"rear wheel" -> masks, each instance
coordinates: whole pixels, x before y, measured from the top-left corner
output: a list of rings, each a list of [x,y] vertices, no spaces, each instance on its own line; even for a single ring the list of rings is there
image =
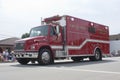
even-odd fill
[[[102,58],[101,51],[98,49],[96,49],[95,54],[94,56],[88,58],[92,61],[97,61],[102,60]]]
[[[17,60],[20,64],[25,65],[31,60],[24,58],[18,58]]]
[[[71,57],[72,60],[76,62],[78,62],[84,59],[81,57]]]
[[[39,51],[38,59],[38,63],[44,65],[45,65],[49,64],[54,63],[53,56],[52,58],[51,51],[48,49],[41,49],[40,53]]]

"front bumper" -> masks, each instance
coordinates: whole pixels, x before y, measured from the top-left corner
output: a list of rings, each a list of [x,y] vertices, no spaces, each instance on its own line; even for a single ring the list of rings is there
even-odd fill
[[[26,52],[22,51],[19,51],[15,52],[14,56],[17,58],[38,58],[38,52]]]

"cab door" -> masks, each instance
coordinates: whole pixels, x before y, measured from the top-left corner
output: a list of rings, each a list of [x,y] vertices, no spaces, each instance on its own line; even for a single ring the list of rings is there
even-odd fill
[[[62,40],[60,28],[59,26],[54,26],[56,27],[51,26],[50,29],[49,33],[50,31],[49,36],[50,34],[49,39],[49,44],[53,46],[57,46],[55,47],[60,46],[62,46]]]

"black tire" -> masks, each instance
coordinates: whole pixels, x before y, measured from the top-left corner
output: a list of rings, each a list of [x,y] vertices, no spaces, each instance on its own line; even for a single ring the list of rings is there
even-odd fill
[[[18,58],[17,60],[20,64],[25,65],[31,60],[24,58]]]
[[[90,61],[98,61],[102,60],[102,55],[100,50],[98,49],[96,49],[95,54],[94,56],[89,57]]]
[[[71,57],[71,58],[74,62],[78,62],[83,60],[83,58],[81,57]]]
[[[42,65],[46,65],[54,63],[54,60],[51,54],[51,51],[48,49],[41,49],[38,56],[38,63]]]

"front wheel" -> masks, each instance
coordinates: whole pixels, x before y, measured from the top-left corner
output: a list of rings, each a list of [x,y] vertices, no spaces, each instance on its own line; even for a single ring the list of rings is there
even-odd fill
[[[52,58],[51,51],[48,49],[41,49],[40,53],[39,51],[38,59],[38,63],[44,65],[45,65],[49,64],[54,63],[53,56]]]

